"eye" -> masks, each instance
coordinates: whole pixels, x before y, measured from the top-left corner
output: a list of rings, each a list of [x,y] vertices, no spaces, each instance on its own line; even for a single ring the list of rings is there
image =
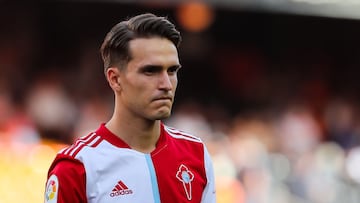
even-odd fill
[[[146,66],[142,68],[142,72],[146,75],[152,75],[160,71],[160,68],[156,66]]]
[[[168,73],[171,75],[173,75],[177,74],[177,73],[180,68],[180,66],[173,66],[168,69]]]

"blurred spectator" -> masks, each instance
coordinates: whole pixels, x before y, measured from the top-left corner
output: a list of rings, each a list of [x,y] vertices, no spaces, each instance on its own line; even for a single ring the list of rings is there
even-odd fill
[[[346,101],[346,98],[338,99],[334,99],[326,106],[325,110],[324,119],[329,139],[334,141],[342,147],[347,150],[360,145],[360,127],[359,112],[358,105],[354,104],[350,101]]]
[[[55,71],[54,72],[50,71],[38,77],[36,81],[30,89],[27,100],[27,106],[28,112],[40,133],[41,137],[45,139],[52,139],[66,143],[70,142],[73,138],[73,131],[75,120],[78,115],[78,113],[73,102],[69,97],[63,88],[64,88],[59,78],[59,72]]]
[[[30,144],[38,143],[40,138],[35,127],[32,122],[32,121],[21,106],[17,106],[13,99],[12,95],[9,91],[8,85],[4,84],[7,82],[0,80],[0,147],[3,146],[27,145]],[[18,150],[22,150],[20,146]]]
[[[300,104],[291,104],[284,110],[284,114],[278,115],[278,120],[275,125],[276,131],[275,135],[278,142],[280,151],[288,156],[292,160],[296,160],[302,155],[314,149],[322,140],[322,132],[314,116],[308,107],[304,105]]]

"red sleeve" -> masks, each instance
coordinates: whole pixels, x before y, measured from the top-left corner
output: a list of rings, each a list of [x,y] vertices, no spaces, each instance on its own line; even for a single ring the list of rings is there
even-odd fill
[[[54,161],[49,170],[45,193],[45,203],[87,203],[86,192],[86,176],[84,167],[82,163],[76,160],[72,159],[57,157]]]

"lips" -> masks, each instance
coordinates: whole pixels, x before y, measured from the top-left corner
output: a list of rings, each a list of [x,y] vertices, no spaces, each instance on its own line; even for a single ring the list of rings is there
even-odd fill
[[[172,98],[168,97],[163,97],[165,98],[156,98],[155,101],[160,100],[168,100],[172,101]]]
[[[161,97],[157,97],[153,100],[155,101],[160,100],[168,100],[172,101],[174,99],[170,96],[162,96]]]

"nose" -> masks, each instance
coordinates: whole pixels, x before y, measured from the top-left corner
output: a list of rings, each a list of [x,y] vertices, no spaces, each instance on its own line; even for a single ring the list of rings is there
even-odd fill
[[[172,82],[172,78],[170,78],[174,76],[170,76],[165,70],[161,75],[159,81],[159,89],[165,90],[168,91],[172,90],[173,86]]]

